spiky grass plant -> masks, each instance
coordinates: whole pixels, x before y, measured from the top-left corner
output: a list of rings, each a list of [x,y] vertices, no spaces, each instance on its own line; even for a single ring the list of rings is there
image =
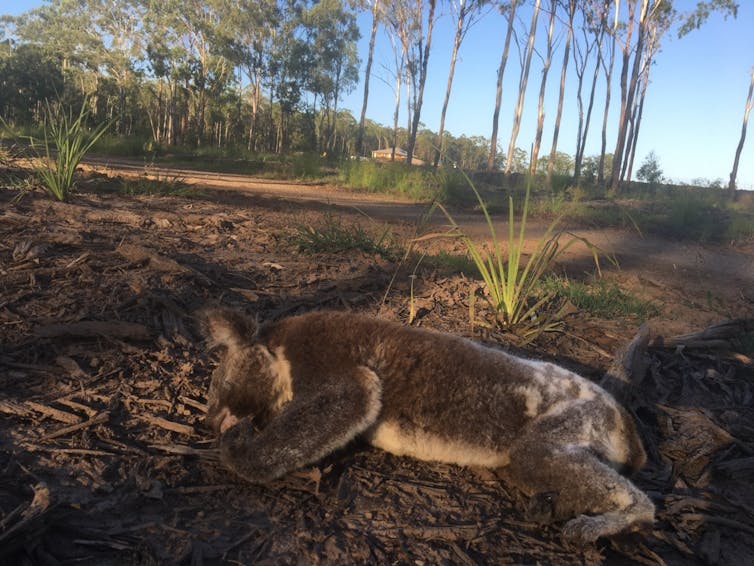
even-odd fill
[[[481,246],[465,234],[453,217],[445,207],[438,205],[450,223],[454,233],[459,236],[480,274],[485,292],[484,296],[495,314],[495,323],[502,330],[517,336],[526,341],[530,341],[543,332],[557,330],[562,325],[561,312],[554,292],[542,291],[541,280],[552,268],[556,259],[575,243],[581,242],[591,251],[597,270],[600,270],[598,248],[584,238],[558,229],[561,217],[556,218],[548,227],[527,259],[523,262],[531,188],[531,180],[527,183],[523,206],[517,229],[515,220],[513,198],[509,196],[507,242],[499,238],[492,218],[486,205],[473,183],[468,181],[484,215],[492,246]],[[560,240],[564,235],[569,238],[564,244]],[[474,314],[470,308],[470,316],[474,325]]]
[[[387,259],[395,257],[399,251],[389,226],[382,227],[375,235],[357,223],[348,225],[332,213],[328,213],[317,226],[305,224],[298,225],[291,241],[304,253],[330,252],[334,253],[352,250],[359,250],[367,253],[376,254]]]
[[[32,148],[38,152],[40,158],[35,162],[34,169],[37,176],[46,189],[58,200],[63,201],[67,199],[75,183],[75,172],[81,161],[97,141],[107,130],[111,123],[106,121],[89,130],[86,125],[89,114],[86,100],[76,114],[71,107],[64,109],[61,104],[53,105],[48,102],[45,107],[43,127],[43,137],[41,141],[30,140]]]

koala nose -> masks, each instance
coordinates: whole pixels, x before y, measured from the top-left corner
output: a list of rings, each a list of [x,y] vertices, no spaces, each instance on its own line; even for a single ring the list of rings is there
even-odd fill
[[[208,424],[216,434],[221,434],[240,421],[235,415],[233,415],[228,407],[223,407],[214,411],[210,411],[207,417]]]

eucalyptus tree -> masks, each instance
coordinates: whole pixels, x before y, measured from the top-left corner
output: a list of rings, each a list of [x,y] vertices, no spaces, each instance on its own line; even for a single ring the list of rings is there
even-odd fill
[[[381,17],[381,4],[380,0],[372,0],[372,5],[371,9],[372,21],[371,25],[367,59],[364,76],[363,98],[361,111],[355,146],[354,153],[360,157],[363,153],[363,142],[368,101],[372,66],[373,62],[376,36]]]
[[[54,99],[56,95],[64,91],[64,81],[59,58],[47,52],[39,45],[23,43],[16,46],[7,54],[0,55],[0,116],[7,122],[13,124],[26,124],[39,119],[45,106],[45,101]]]
[[[179,124],[172,123],[172,143],[189,138],[197,146],[204,141],[209,115],[207,111],[210,101],[217,99],[233,79],[233,66],[223,40],[230,22],[229,0],[144,0],[147,4],[147,15],[145,23],[148,35],[147,56],[155,76],[165,76],[171,81],[172,111]]]
[[[465,37],[469,30],[483,16],[483,10],[488,4],[489,0],[449,0],[452,12],[456,17],[456,26],[444,100],[442,106],[433,164],[437,168],[443,149],[443,136],[446,114],[450,98],[458,52]]]
[[[424,89],[426,82],[429,57],[435,20],[436,0],[385,0],[385,16],[386,22],[400,42],[406,57],[406,68],[408,76],[410,92],[409,98],[411,107],[409,128],[409,136],[406,149],[407,155],[407,162],[411,164],[418,131],[423,100]]]
[[[357,42],[360,36],[355,14],[340,0],[322,0],[303,12],[302,20],[312,63],[309,76],[309,91],[322,101],[323,108],[320,114],[319,145],[321,150],[333,151],[335,146],[338,106],[339,101],[342,95],[351,91],[358,81],[358,67]]]
[[[615,14],[613,27],[611,28],[609,15],[612,4],[612,0],[597,0],[592,2],[592,8],[595,13],[594,21],[599,21],[599,25],[609,36],[609,41],[601,43],[598,58],[600,65],[605,77],[605,99],[601,132],[601,147],[597,167],[596,181],[598,186],[602,186],[604,182],[605,171],[612,168],[612,153],[609,157],[610,167],[606,167],[607,131],[612,91],[612,81],[615,59],[618,21],[617,12]],[[608,57],[605,56],[605,48],[608,52]]]
[[[745,107],[741,134],[737,145],[732,169],[729,177],[728,192],[731,200],[736,200],[736,182],[741,153],[745,142],[749,115],[754,105],[754,101],[753,97],[754,91],[754,68],[751,75]]]
[[[639,74],[639,83],[629,116],[629,128],[627,136],[626,158],[624,161],[621,173],[621,181],[630,182],[643,112],[644,104],[649,83],[650,72],[655,57],[659,51],[661,39],[665,33],[677,19],[677,13],[668,1],[653,12],[646,29],[647,36]]]
[[[578,121],[576,145],[574,160],[574,182],[578,182],[581,174],[581,169],[593,111],[597,83],[602,63],[602,56],[605,31],[604,12],[596,13],[586,8],[582,11],[582,24],[581,28],[583,39],[574,43],[574,64],[577,77],[577,91]],[[583,82],[586,70],[593,57],[595,60],[586,112],[584,109],[583,93]]]
[[[522,116],[525,95],[527,86],[537,29],[537,24],[540,8],[541,0],[534,0],[531,23],[529,31],[528,38],[523,55],[523,63],[521,69],[519,81],[519,93],[514,113],[512,130],[506,160],[505,169],[505,173],[508,174],[512,171],[513,160],[516,147],[516,142],[520,127]]]
[[[553,139],[547,165],[546,175],[548,184],[554,170],[555,162],[557,154],[558,141],[564,100],[567,71],[570,59],[570,53],[573,36],[573,28],[574,20],[577,8],[577,0],[566,0],[566,38],[561,69],[559,88],[558,102],[553,131]]]
[[[248,94],[248,103],[250,111],[249,120],[246,130],[247,134],[247,149],[258,151],[261,137],[258,130],[262,100],[262,81],[268,67],[273,38],[279,25],[280,9],[276,0],[236,0],[227,7],[230,14],[229,20],[232,24],[228,29],[226,38],[228,55],[244,79],[239,81],[239,86],[245,85],[245,90]],[[239,92],[239,106],[243,105],[244,93]]]
[[[654,21],[661,21],[666,18],[671,18],[674,13],[671,0],[627,0],[627,13],[625,25],[625,34],[621,42],[622,60],[620,84],[621,88],[621,107],[617,130],[617,136],[610,182],[610,187],[613,192],[618,190],[622,174],[625,170],[624,163],[628,156],[627,149],[631,111],[634,107],[638,89],[641,82],[642,63],[646,61],[647,50],[650,48],[656,51],[659,47],[659,41],[654,47],[651,43],[650,30]],[[687,16],[679,29],[679,36],[700,27],[713,11],[720,11],[726,16],[731,15],[735,17],[737,13],[738,3],[732,0],[700,0],[691,14]],[[635,42],[633,38],[634,28],[636,32]]]
[[[553,34],[556,14],[557,0],[550,0],[550,11],[549,22],[547,26],[546,54],[543,63],[538,102],[537,123],[534,143],[532,146],[532,154],[530,168],[530,174],[535,175],[543,132],[545,115],[544,106],[544,100],[546,89],[547,80],[552,59],[552,55],[554,47],[553,42]]]
[[[55,0],[21,14],[15,20],[15,34],[21,42],[38,46],[49,56],[59,59],[64,80],[64,91],[59,94],[65,97],[79,92],[96,102],[96,92],[98,87],[100,70],[105,49],[102,37],[97,34],[92,23],[92,15],[87,8],[85,0]]]
[[[516,10],[518,0],[512,0],[506,5],[500,5],[499,8],[507,20],[507,26],[501,58],[497,71],[496,94],[494,109],[493,113],[492,130],[487,161],[487,170],[491,171],[496,167],[497,143],[499,123],[499,116],[502,99],[503,80],[509,53],[510,41],[513,34]]]

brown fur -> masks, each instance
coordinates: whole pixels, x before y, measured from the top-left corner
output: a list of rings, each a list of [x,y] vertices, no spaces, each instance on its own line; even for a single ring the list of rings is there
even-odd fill
[[[213,377],[209,395],[208,422],[220,436],[221,459],[229,468],[249,481],[264,483],[313,462],[359,436],[388,451],[424,459],[501,468],[508,479],[532,497],[529,516],[543,522],[566,520],[564,535],[587,542],[654,519],[654,508],[647,496],[616,471],[625,468],[635,472],[647,459],[631,417],[609,394],[596,385],[556,365],[520,358],[455,336],[408,327],[360,315],[318,311],[259,327],[250,319],[226,308],[202,312],[204,330],[216,345],[225,345],[226,352]]]

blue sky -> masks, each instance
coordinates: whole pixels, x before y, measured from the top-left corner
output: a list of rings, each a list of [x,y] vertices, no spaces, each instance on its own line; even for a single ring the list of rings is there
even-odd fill
[[[637,150],[637,166],[651,150],[656,152],[665,175],[675,181],[682,182],[697,178],[720,179],[727,183],[740,134],[751,69],[754,63],[754,1],[742,0],[737,19],[726,20],[716,14],[700,29],[679,40],[671,30],[664,38],[662,50],[652,71]],[[502,49],[505,20],[493,11],[469,32],[461,48],[445,128],[454,135],[490,137],[496,73]],[[436,25],[421,118],[426,126],[435,131],[438,127],[453,39],[454,23],[451,16],[445,14]],[[392,61],[392,50],[384,32],[378,33],[367,117],[386,125],[392,122],[393,102],[392,79],[384,67]],[[507,147],[515,101],[519,68],[517,53],[512,45],[504,87],[501,111],[499,141],[501,146]],[[516,145],[527,149],[534,139],[541,61],[534,57],[522,126]],[[572,154],[575,149],[576,121],[575,82],[570,75],[568,84],[558,149]],[[548,87],[542,153],[549,153],[556,103],[562,51],[558,51],[553,57]],[[750,126],[738,173],[739,188],[754,189],[754,126]],[[44,3],[40,0],[0,0],[0,13],[17,14]],[[586,150],[587,155],[598,153],[602,106],[596,105],[599,116],[595,116]],[[366,58],[371,15],[363,14],[359,19],[363,37],[360,42],[362,73]],[[342,106],[359,115],[363,92],[361,84],[343,100]],[[675,0],[676,9],[690,11],[696,4],[696,0]],[[613,90],[612,110],[617,113],[617,82]],[[614,130],[608,130],[608,151],[614,146]],[[522,10],[521,15],[527,22],[529,13]],[[406,125],[404,113],[399,122]]]

